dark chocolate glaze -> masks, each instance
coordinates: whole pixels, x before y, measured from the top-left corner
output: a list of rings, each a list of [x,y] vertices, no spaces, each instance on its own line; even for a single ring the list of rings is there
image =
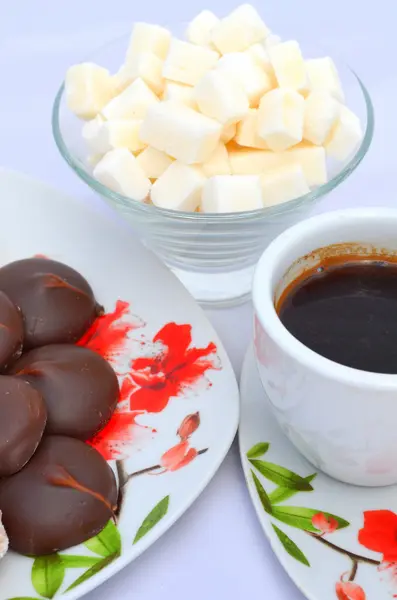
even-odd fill
[[[287,289],[277,307],[280,319],[289,332],[306,346],[317,353],[337,363],[360,370],[386,374],[397,374],[397,264],[384,261],[350,260],[349,256],[341,256],[339,264],[335,258],[329,263],[325,260],[317,270],[304,274]]]
[[[119,397],[119,388],[117,376],[107,361],[98,354],[86,348],[67,344],[58,344],[37,348],[23,355],[13,366],[9,373],[26,380],[41,393],[46,404],[48,415],[46,433],[71,436],[84,440],[91,438],[107,424],[113,413]]]
[[[101,455],[93,448],[78,440],[62,436],[47,436],[43,440],[36,453],[26,466],[19,473],[0,481],[0,508],[4,525],[10,540],[10,548],[19,553],[29,555],[45,555],[77,545],[98,534],[112,517],[117,501],[117,486],[113,472]]]
[[[41,394],[25,381],[14,377],[0,376],[0,478],[11,475],[21,470],[34,454],[41,440],[46,424],[46,411],[44,402]]]
[[[70,267],[54,260],[42,258],[29,258],[10,263],[0,269],[0,288],[22,312],[24,323],[24,348],[27,349],[53,343],[72,343],[78,341],[102,310],[96,302],[91,288],[87,281],[76,271]]]
[[[22,354],[23,342],[23,322],[22,315],[19,309],[15,306],[4,292],[0,291],[0,371],[3,371],[17,359]]]

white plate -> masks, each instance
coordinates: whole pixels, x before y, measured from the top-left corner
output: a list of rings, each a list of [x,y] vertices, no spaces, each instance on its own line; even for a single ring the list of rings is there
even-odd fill
[[[232,367],[217,335],[199,307],[179,282],[157,258],[131,237],[130,233],[87,207],[57,191],[19,174],[0,169],[0,264],[38,254],[62,261],[77,269],[87,278],[107,313],[112,313],[120,300],[127,303],[125,314],[112,325],[132,325],[127,336],[121,336],[120,349],[113,355],[113,365],[120,376],[125,401],[118,406],[124,414],[117,423],[130,423],[122,432],[127,439],[120,441],[120,431],[100,447],[113,457],[119,452],[118,473],[133,474],[134,479],[125,485],[120,516],[116,527],[110,523],[102,534],[89,543],[49,557],[34,560],[9,552],[0,563],[0,599],[61,597],[70,600],[80,597],[97,586],[134,559],[161,536],[192,503],[208,483],[220,465],[233,440],[238,422],[238,391]],[[147,372],[135,364],[134,382],[131,390],[131,361],[139,356],[158,357],[162,384],[155,385],[152,374],[147,382]],[[171,335],[171,350],[153,339],[166,324]],[[174,456],[167,455],[162,464],[181,468],[172,471],[158,468],[165,452],[176,446]],[[199,413],[200,425],[193,416],[179,436],[177,431],[185,417]],[[167,352],[178,358],[172,368],[167,366],[165,358]],[[201,357],[190,354],[188,348],[206,348]],[[192,460],[182,468],[180,462],[186,453]],[[109,331],[104,328],[103,338],[109,341]],[[139,407],[142,413],[134,417],[134,408]],[[115,459],[110,462],[117,472]]]
[[[311,600],[389,600],[397,597],[397,486],[378,488],[363,488],[340,483],[318,471],[299,453],[283,434],[271,412],[269,402],[260,382],[252,347],[245,358],[241,380],[241,418],[239,432],[240,452],[249,491],[260,522],[273,550],[287,572],[305,596]],[[328,411],[324,409],[324,419]]]

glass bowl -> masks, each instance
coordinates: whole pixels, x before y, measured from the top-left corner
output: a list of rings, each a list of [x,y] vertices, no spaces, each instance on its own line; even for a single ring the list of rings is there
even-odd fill
[[[94,178],[87,160],[87,150],[81,135],[82,122],[69,111],[66,104],[63,84],[57,95],[53,107],[52,122],[54,138],[63,157],[78,176],[124,217],[146,245],[154,251],[178,277],[200,303],[209,306],[227,306],[243,302],[250,298],[251,282],[254,268],[265,247],[282,231],[307,216],[314,204],[344,181],[357,167],[367,152],[372,140],[374,125],[374,113],[369,93],[357,75],[347,66],[336,60],[331,52],[337,66],[345,93],[347,105],[360,117],[364,134],[361,144],[354,155],[344,164],[327,161],[329,181],[301,197],[277,206],[241,213],[214,214],[192,213],[166,210],[132,200],[109,189]],[[85,59],[106,67],[112,72],[116,72],[123,61],[129,38],[125,36],[104,46]],[[303,52],[306,58],[325,56],[325,52],[308,52],[303,46]]]

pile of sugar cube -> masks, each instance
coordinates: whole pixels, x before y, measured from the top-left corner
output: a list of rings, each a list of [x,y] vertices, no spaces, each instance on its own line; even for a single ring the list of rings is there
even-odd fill
[[[115,75],[94,63],[84,63],[73,66],[67,72],[65,84],[67,102],[70,110],[85,121],[82,130],[94,176],[102,184],[136,202],[148,202],[163,209],[216,213],[248,211],[276,205],[299,197],[327,181],[327,156],[343,162],[353,154],[362,139],[361,121],[345,104],[343,91],[335,64],[330,57],[305,60],[297,41],[282,41],[271,32],[253,6],[245,3],[221,20],[207,9],[203,11],[187,26],[186,41],[174,38],[164,27],[141,22],[134,25],[124,64]]]

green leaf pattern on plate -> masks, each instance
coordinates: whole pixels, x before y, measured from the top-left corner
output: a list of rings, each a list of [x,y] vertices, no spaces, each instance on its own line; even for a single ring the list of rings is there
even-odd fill
[[[45,598],[52,599],[62,584],[65,576],[65,567],[59,555],[57,554],[52,554],[52,555],[37,557],[34,561],[32,568],[31,578],[33,586],[38,594]]]
[[[279,505],[299,493],[313,491],[311,483],[316,477],[316,473],[303,477],[284,467],[272,463],[256,459],[271,448],[269,443],[261,442],[254,445],[246,454],[248,461],[263,477],[277,485],[269,494],[265,489],[256,474],[251,470],[254,486],[264,509],[272,518],[312,535],[319,534],[319,530],[312,524],[313,517],[321,513],[327,521],[335,518],[338,530],[349,526],[349,522],[342,518],[322,510],[295,506]],[[306,566],[310,566],[308,559],[292,539],[273,523],[271,523],[279,541],[290,556]]]
[[[156,505],[146,517],[143,521],[134,539],[133,544],[137,543],[140,539],[146,535],[167,513],[169,504],[169,496],[167,495]]]
[[[301,491],[311,491],[313,488],[309,482],[299,475],[285,468],[275,464],[259,460],[250,459],[250,463],[266,478],[276,484],[285,488]]]
[[[110,520],[103,530],[96,536],[87,541],[84,545],[95,554],[103,557],[107,557],[121,552],[121,539],[120,534],[116,526],[112,520]]]
[[[261,502],[264,509],[267,513],[271,514],[272,512],[272,506],[268,496],[257,476],[255,474],[253,470],[251,470],[251,472],[256,489]]]
[[[42,600],[43,598],[52,599],[60,589],[64,581],[66,569],[86,569],[65,591],[72,590],[98,573],[120,557],[122,549],[120,532],[114,522],[110,520],[102,531],[96,536],[84,543],[85,547],[96,555],[54,554],[35,558],[32,566],[31,575],[32,585],[41,598],[24,596],[11,598],[8,600]],[[136,534],[133,543],[137,543],[141,539],[167,514],[170,498],[168,494],[153,508],[143,521]]]
[[[269,499],[272,504],[277,504],[286,501],[302,490],[296,490],[280,486],[275,489],[269,494]],[[309,484],[314,480],[318,473],[315,473],[304,478]],[[309,490],[312,491],[314,490]]]
[[[257,458],[262,456],[268,451],[269,447],[269,443],[256,443],[247,453],[247,457],[250,458]]]
[[[276,525],[272,524],[272,526],[279,540],[288,554],[303,564],[310,567],[310,563],[304,554],[299,548],[283,531],[279,529]]]
[[[59,555],[66,569],[67,568],[84,568],[91,567],[98,563],[102,559],[98,557],[86,556],[64,555]]]
[[[95,575],[110,564],[119,557],[119,553],[115,553],[109,555],[104,558],[100,559],[97,563],[86,571],[79,577],[68,587],[66,591],[69,591],[73,589],[90,578]]]
[[[293,527],[306,531],[314,533],[318,533],[318,529],[312,525],[312,518],[320,512],[328,519],[333,517],[338,523],[337,529],[341,529],[348,526],[349,522],[335,515],[316,509],[307,508],[292,506],[277,506],[272,508],[272,513],[275,518]]]

